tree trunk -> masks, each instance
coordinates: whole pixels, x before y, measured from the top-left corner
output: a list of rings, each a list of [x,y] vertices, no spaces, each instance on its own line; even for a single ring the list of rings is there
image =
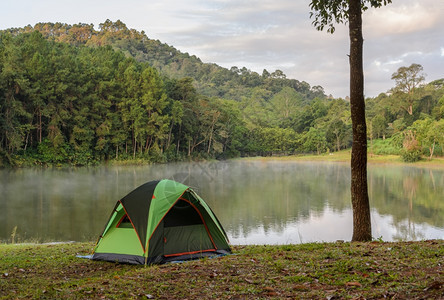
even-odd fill
[[[25,141],[24,152],[26,152],[29,138],[30,134],[30,131],[28,131],[26,137]],[[31,125],[32,127],[32,124]]]
[[[188,139],[188,157],[192,156],[191,155],[191,150],[190,139]]]
[[[149,151],[152,145],[153,140],[151,136],[148,136],[146,140],[145,149],[145,153],[149,153]]]
[[[177,136],[177,141],[176,152],[177,156],[179,154],[180,146],[180,138],[182,133],[181,129],[182,131],[182,124],[180,124],[179,127],[179,132]]]
[[[337,150],[339,153],[340,149],[340,140],[339,133],[335,133],[336,137],[336,142]]]
[[[208,146],[207,153],[209,154],[210,152],[212,140],[213,133],[214,123],[213,123],[210,129],[209,136]]]
[[[432,146],[430,148],[429,146],[430,155],[429,160],[431,160],[433,156],[435,145],[435,141],[434,141]]]
[[[38,133],[39,143],[42,143],[42,114],[40,108],[39,111],[39,118]]]
[[[352,123],[353,135],[353,140],[351,160],[351,197],[353,213],[353,232],[352,241],[369,241],[372,239],[371,232],[371,223],[370,210],[367,181],[367,138],[365,113],[364,90],[363,59],[362,15],[361,6],[361,0],[349,0],[349,25],[350,47],[350,99]]]
[[[170,149],[169,148],[171,144],[172,132],[173,126],[173,122],[170,127],[170,128],[167,141],[166,148],[166,149]]]

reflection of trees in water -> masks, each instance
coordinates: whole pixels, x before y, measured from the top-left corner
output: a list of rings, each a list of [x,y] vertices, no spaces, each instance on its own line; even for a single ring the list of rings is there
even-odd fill
[[[44,189],[41,185],[43,170],[36,169],[28,170],[21,169],[17,170],[2,170],[0,188],[1,193],[0,206],[2,213],[0,216],[0,241],[10,241],[10,235],[14,227],[17,227],[15,241],[20,242],[26,241],[30,239],[37,240],[37,236],[33,235],[33,230],[45,228],[45,217],[47,209],[47,202],[44,198]],[[21,200],[23,194],[28,196]]]
[[[415,223],[414,223],[409,220],[405,220],[397,223],[396,225],[394,224],[397,230],[397,234],[393,235],[393,240],[420,240],[425,238],[425,235],[422,233],[417,231]]]
[[[322,216],[327,207],[334,212],[340,213],[350,207],[349,169],[346,165],[322,163],[265,162],[236,162],[228,165],[214,181],[209,192],[203,188],[205,198],[214,209],[228,231],[235,237],[245,236],[257,228],[263,228],[266,234],[270,230],[281,233],[289,223],[306,222],[313,216]],[[393,216],[393,225],[398,232],[394,239],[418,239],[424,236],[416,227],[415,224],[425,223],[437,227],[443,227],[444,203],[440,200],[444,192],[443,171],[390,166],[386,167],[371,167],[369,174],[371,206],[380,214]]]
[[[184,163],[160,165],[136,166],[109,166],[86,168],[69,168],[0,170],[0,190],[2,194],[0,201],[0,210],[5,213],[0,214],[0,242],[9,240],[13,228],[17,226],[17,239],[43,242],[48,241],[62,241],[71,240],[80,241],[96,239],[102,229],[116,202],[137,187],[146,182],[166,178],[174,178],[175,173],[179,180],[199,190],[203,186],[210,186],[220,171],[224,169],[224,163]]]
[[[444,172],[441,170],[423,169],[411,167],[372,167],[369,172],[369,178],[371,194],[371,204],[380,214],[393,215],[394,226],[399,233],[399,238],[406,239],[415,239],[423,237],[416,231],[415,224],[425,223],[433,226],[440,227],[444,227],[444,203],[441,196],[444,195]]]
[[[235,162],[229,164],[209,186],[211,190],[202,189],[202,195],[216,213],[228,231],[235,237],[248,235],[251,231],[261,227],[266,232],[271,231],[282,232],[290,223],[307,221],[311,216],[322,215],[327,206],[333,210],[340,212],[349,207],[349,188],[348,184],[349,170],[347,166],[335,164],[327,166],[316,163],[268,162]]]
[[[11,170],[4,182],[8,185],[7,189],[1,189],[3,194],[0,203],[0,207],[5,214],[6,220],[0,219],[0,240],[7,239],[11,228],[17,226],[18,240],[36,242],[77,240],[78,241],[91,240],[97,237],[98,229],[103,227],[112,207],[109,200],[114,203],[119,199],[114,196],[118,187],[113,179],[115,176],[102,168],[92,169],[83,168],[77,169],[70,169],[33,169]],[[2,207],[5,203],[8,207]]]

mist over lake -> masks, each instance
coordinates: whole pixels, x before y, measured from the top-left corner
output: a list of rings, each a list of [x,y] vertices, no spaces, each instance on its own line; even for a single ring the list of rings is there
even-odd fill
[[[208,203],[223,225],[232,244],[279,244],[350,240],[352,233],[352,221],[350,197],[350,168],[348,164],[320,162],[258,161],[233,161],[221,162],[185,163],[138,166],[105,166],[90,168],[0,170],[0,241],[5,242],[24,242],[91,241],[96,240],[107,220],[115,203],[135,188],[148,181],[166,178],[170,178],[190,186]],[[444,170],[387,165],[369,165],[368,183],[372,218],[373,237],[388,241],[444,238]]]

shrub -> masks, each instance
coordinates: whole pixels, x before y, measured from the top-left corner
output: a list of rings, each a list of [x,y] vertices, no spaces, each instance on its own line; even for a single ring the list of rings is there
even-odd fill
[[[418,161],[421,159],[421,152],[419,149],[413,150],[408,150],[404,149],[402,152],[401,157],[404,162],[408,162],[410,163]]]
[[[388,138],[384,140],[380,139],[376,140],[375,139],[369,147],[369,151],[374,154],[379,155],[400,155],[402,151],[402,147],[399,146],[396,141],[393,140],[393,138]]]
[[[412,130],[407,130],[405,133],[405,137],[403,142],[403,146],[404,148],[401,157],[404,162],[415,162],[420,160],[421,158],[421,148]]]

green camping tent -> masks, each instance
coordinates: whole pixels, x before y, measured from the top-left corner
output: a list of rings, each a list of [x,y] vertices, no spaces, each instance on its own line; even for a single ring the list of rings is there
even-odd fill
[[[105,227],[94,249],[92,259],[135,264],[153,264],[164,263],[169,261],[193,259],[218,254],[227,254],[231,252],[227,236],[222,226],[208,205],[189,187],[177,182],[165,179],[165,180],[147,182],[134,190],[117,202]]]

